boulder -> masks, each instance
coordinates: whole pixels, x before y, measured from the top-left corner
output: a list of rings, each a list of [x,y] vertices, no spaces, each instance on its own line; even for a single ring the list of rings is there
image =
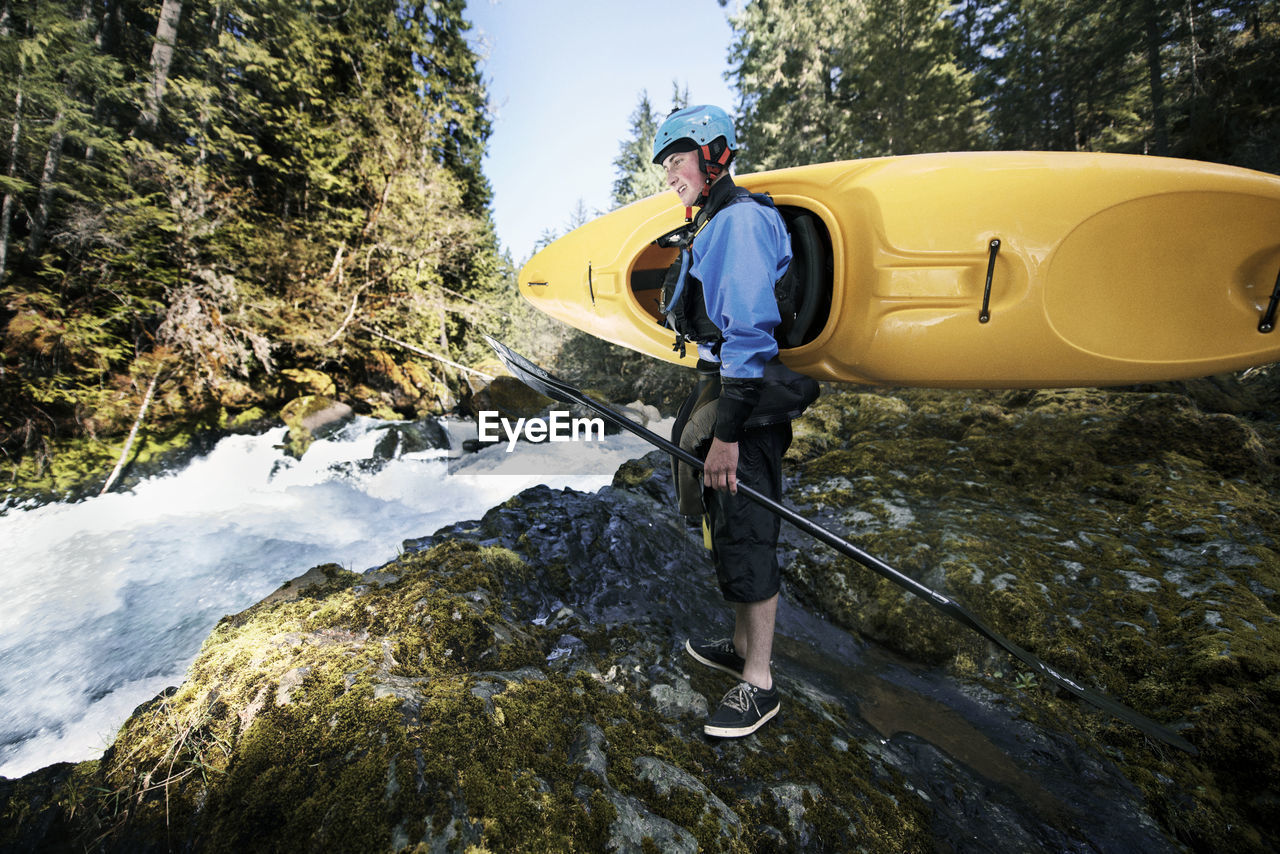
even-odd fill
[[[281,409],[280,417],[289,428],[285,441],[285,452],[299,460],[314,440],[330,435],[353,417],[354,412],[348,404],[320,395],[305,395],[290,401]]]
[[[522,382],[510,376],[497,376],[486,386],[471,396],[470,405],[473,412],[496,411],[503,417],[513,420],[535,416],[542,412],[551,403],[550,399],[532,390]]]

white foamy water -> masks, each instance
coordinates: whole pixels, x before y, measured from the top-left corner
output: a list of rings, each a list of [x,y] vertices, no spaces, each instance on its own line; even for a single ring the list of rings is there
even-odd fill
[[[314,443],[300,462],[284,457],[274,446],[283,439],[284,427],[259,436],[231,436],[181,471],[142,482],[129,492],[26,510],[11,510],[0,519],[0,776],[16,777],[58,761],[78,761],[99,756],[133,708],[178,682],[204,639],[222,616],[243,610],[314,565],[333,562],[357,573],[394,558],[403,539],[431,534],[444,525],[471,518],[538,482],[592,492],[607,484],[619,464],[653,449],[629,433],[602,441],[544,444],[507,454],[503,444],[450,463],[441,450],[403,455],[374,470],[358,464],[372,456],[385,424],[360,418],[335,438]]]

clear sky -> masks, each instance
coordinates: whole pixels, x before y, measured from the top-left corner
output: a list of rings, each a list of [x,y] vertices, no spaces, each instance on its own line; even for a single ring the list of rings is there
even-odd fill
[[[466,17],[473,25],[470,39],[483,60],[481,65],[495,119],[483,167],[494,191],[494,220],[499,238],[518,264],[528,258],[538,237],[547,229],[565,230],[580,199],[589,212],[609,210],[614,174],[613,161],[630,132],[630,117],[645,90],[656,112],[663,115],[670,107],[673,82],[688,90],[691,103],[716,103],[733,114],[737,97],[725,79],[732,34],[727,18],[736,1],[723,8],[714,0],[469,0]]]

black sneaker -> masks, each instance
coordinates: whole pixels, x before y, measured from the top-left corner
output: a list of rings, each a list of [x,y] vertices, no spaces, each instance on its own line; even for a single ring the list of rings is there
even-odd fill
[[[737,654],[731,638],[722,640],[695,643],[691,640],[686,640],[685,648],[689,655],[702,664],[720,670],[741,679],[745,664],[745,660]]]
[[[710,736],[726,738],[742,737],[753,733],[778,713],[780,706],[779,696],[776,687],[766,690],[743,681],[726,694],[719,707],[704,726],[705,733]]]

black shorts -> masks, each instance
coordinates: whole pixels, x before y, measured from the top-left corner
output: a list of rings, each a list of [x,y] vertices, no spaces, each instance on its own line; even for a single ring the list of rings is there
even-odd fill
[[[711,533],[712,556],[722,593],[726,601],[746,603],[766,600],[778,593],[780,588],[780,570],[777,558],[777,549],[781,520],[777,515],[744,495],[705,488],[703,495]],[[739,441],[738,481],[779,502],[782,491],[782,457],[792,441],[791,422],[744,429]]]

